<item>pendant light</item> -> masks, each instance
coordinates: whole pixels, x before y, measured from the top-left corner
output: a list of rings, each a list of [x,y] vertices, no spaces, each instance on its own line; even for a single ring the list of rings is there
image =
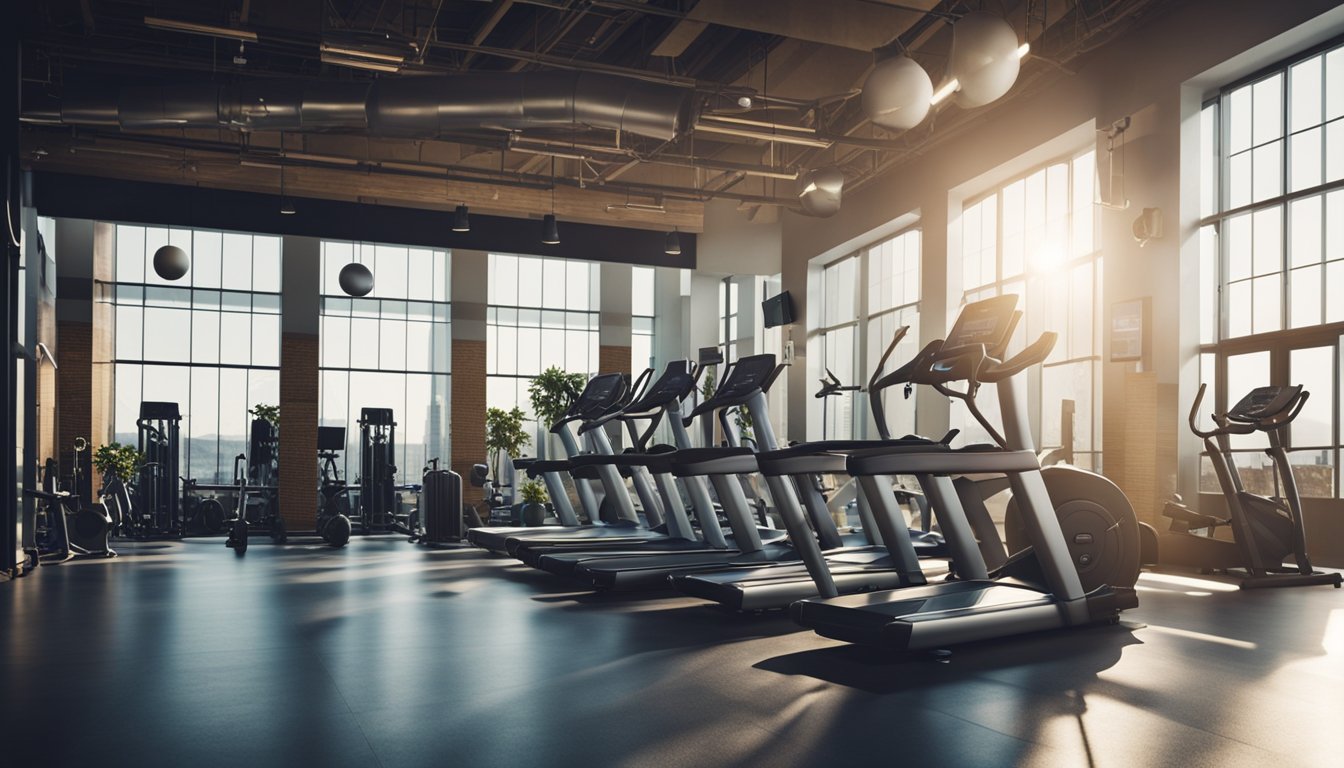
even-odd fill
[[[665,242],[664,253],[668,255],[682,255],[681,247],[678,230],[674,229],[666,234]]]
[[[280,192],[281,200],[280,213],[283,215],[294,215],[296,210],[291,200],[288,199],[285,189],[285,167],[282,160],[280,166]],[[283,146],[283,137],[282,139],[282,148]]]
[[[555,214],[555,159],[552,155],[551,162],[551,212],[543,216],[542,238],[541,243],[549,245],[556,245],[560,243],[557,220]]]

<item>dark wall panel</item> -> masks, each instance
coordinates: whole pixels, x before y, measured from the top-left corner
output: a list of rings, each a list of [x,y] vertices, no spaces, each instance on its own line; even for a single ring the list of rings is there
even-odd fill
[[[471,214],[471,232],[451,232],[452,213],[446,212],[295,197],[296,215],[281,215],[279,196],[243,192],[52,173],[36,173],[35,178],[36,208],[44,216],[216,229],[441,248],[455,248],[644,265],[695,269],[696,263],[696,238],[692,233],[681,234],[681,255],[664,254],[665,232],[560,221],[561,244],[548,246],[541,243],[541,220]]]

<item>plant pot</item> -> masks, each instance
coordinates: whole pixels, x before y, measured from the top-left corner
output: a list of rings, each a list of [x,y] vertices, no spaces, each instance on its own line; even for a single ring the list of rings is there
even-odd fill
[[[525,526],[538,526],[543,525],[546,517],[546,509],[545,505],[537,503],[524,503],[521,508],[522,524]]]

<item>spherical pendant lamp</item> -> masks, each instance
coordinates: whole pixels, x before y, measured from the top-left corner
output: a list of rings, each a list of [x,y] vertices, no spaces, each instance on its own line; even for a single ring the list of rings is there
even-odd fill
[[[172,245],[164,245],[156,250],[152,262],[154,270],[158,276],[165,280],[174,281],[181,279],[190,270],[190,257],[182,248]]]
[[[341,270],[338,278],[340,286],[344,292],[353,297],[363,297],[370,293],[374,286],[374,279],[370,270],[364,264],[353,262],[344,266]]]
[[[965,15],[953,25],[953,36],[948,75],[958,81],[959,87],[953,99],[962,108],[973,108],[988,104],[1003,96],[1012,87],[1019,73],[1018,38],[1011,25],[1003,19],[986,12],[978,11]]]
[[[916,126],[924,119],[930,108],[933,86],[929,75],[917,62],[906,56],[896,56],[878,63],[865,81],[862,90],[861,105],[865,113],[874,124],[893,130],[907,130]]]

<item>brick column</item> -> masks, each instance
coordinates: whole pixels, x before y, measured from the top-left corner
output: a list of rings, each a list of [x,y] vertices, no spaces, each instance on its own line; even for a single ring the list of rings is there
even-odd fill
[[[289,531],[311,531],[315,525],[318,480],[317,447],[317,429],[319,409],[318,335],[282,332],[280,380],[279,475],[280,511]]]
[[[481,489],[470,485],[469,480],[472,465],[486,461],[485,440],[486,381],[485,369],[486,342],[482,341],[454,338],[452,344],[453,371],[452,376],[451,420],[452,427],[450,468],[463,477],[464,503],[475,504],[484,499]]]
[[[282,243],[282,324],[280,382],[279,498],[281,515],[288,529],[295,532],[312,531],[315,527],[319,474],[316,454],[319,417],[319,291],[320,241],[314,238],[284,236]]]
[[[630,345],[604,345],[599,345],[599,372],[627,372],[631,370],[632,360],[632,349]]]
[[[73,468],[73,445],[76,437],[84,437],[93,449],[112,440],[114,319],[111,303],[98,301],[98,281],[111,281],[112,226],[87,221],[62,219],[57,221],[55,242],[51,244],[57,264],[57,299],[53,323],[59,350],[54,381],[54,402],[56,406],[53,454],[60,461],[62,476],[68,476]],[[87,452],[82,463],[85,481],[77,491],[85,498],[90,498],[93,486]]]
[[[451,436],[450,468],[462,476],[464,504],[477,504],[484,498],[480,489],[470,485],[469,477],[472,465],[485,462],[486,360],[486,313],[488,290],[488,254],[480,251],[454,250],[451,256],[452,323]]]

